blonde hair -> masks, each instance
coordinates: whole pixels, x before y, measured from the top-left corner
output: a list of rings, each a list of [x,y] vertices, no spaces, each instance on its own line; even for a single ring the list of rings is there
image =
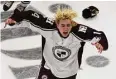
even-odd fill
[[[73,18],[77,17],[77,13],[71,9],[67,8],[69,9],[57,9],[56,13],[55,18],[56,23],[59,23],[60,20],[64,20],[67,19],[71,20],[72,22]],[[75,24],[73,24],[73,21],[72,24],[73,27]]]

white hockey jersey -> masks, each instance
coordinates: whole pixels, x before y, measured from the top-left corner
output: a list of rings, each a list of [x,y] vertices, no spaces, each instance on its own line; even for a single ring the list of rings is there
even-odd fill
[[[104,48],[104,50],[108,49],[108,44],[107,39],[104,33],[100,31],[97,31],[87,26],[80,24],[76,25],[78,26],[73,27],[71,32],[67,38],[62,38],[58,32],[58,30],[56,28],[55,22],[52,20],[48,18],[43,16],[40,14],[33,11],[26,11],[18,14],[14,14],[10,17],[13,19],[17,21],[18,22],[22,21],[24,19],[29,21],[32,25],[28,26],[29,27],[33,30],[40,33],[46,40],[45,46],[43,52],[43,56],[45,60],[45,68],[46,68],[50,69],[53,74],[57,77],[62,78],[68,77],[76,74],[78,70],[78,60],[77,56],[79,49],[81,46],[80,42],[81,43],[83,41],[92,41],[92,43],[94,43],[99,42]]]

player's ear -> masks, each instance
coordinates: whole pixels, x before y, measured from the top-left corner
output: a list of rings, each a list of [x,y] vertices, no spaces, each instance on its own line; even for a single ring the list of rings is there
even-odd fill
[[[59,25],[58,21],[55,21],[56,25],[58,26]]]
[[[72,26],[76,26],[78,23],[72,20],[71,22]]]

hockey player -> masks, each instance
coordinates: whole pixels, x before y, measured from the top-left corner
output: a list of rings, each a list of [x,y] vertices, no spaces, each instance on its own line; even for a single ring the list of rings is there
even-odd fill
[[[75,12],[72,10],[68,9],[64,9],[62,10],[58,9],[55,16],[55,20],[50,19],[47,17],[43,16],[40,14],[30,10],[28,11],[21,12],[15,13],[8,19],[7,18],[6,24],[8,24],[20,22],[23,20],[25,20],[29,21],[32,25],[28,26],[30,28],[35,31],[39,32],[45,39],[46,40],[45,45],[43,51],[43,57],[44,63],[43,61],[42,66],[39,73],[38,79],[76,79],[77,72],[79,68],[78,67],[78,57],[77,59],[78,52],[81,46],[81,44],[82,42],[91,41],[92,45],[95,45],[98,50],[100,53],[104,50],[107,50],[108,48],[108,42],[104,32],[96,30],[84,25],[75,23],[72,19],[76,17],[76,12]]]

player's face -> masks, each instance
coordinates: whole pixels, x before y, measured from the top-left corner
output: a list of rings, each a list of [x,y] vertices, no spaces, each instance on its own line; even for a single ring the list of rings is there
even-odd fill
[[[67,37],[69,34],[72,28],[71,20],[67,19],[63,20],[60,20],[58,24],[57,23],[57,27],[60,33],[63,37]]]

